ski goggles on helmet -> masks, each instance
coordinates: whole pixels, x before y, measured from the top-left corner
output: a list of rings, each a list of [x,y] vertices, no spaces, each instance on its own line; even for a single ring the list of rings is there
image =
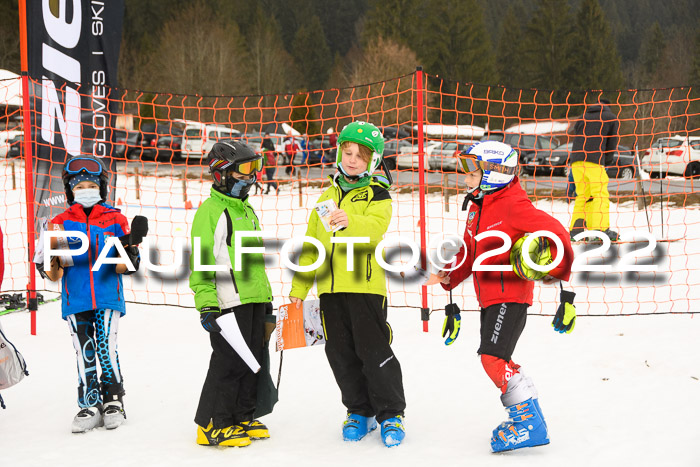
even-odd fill
[[[233,171],[245,175],[250,175],[257,171],[260,172],[263,167],[263,157],[245,162],[235,163],[223,159],[215,159],[210,162],[210,169],[214,170],[218,170],[223,172],[228,171]]]
[[[254,172],[258,172],[262,171],[263,167],[263,159],[259,158],[254,160],[243,162],[242,163],[234,164],[234,170],[239,173],[243,175],[250,175],[254,173]]]
[[[74,158],[68,161],[65,167],[65,171],[70,174],[76,174],[84,172],[95,175],[101,175],[103,168],[99,161],[93,159],[78,157],[79,158]]]
[[[475,154],[459,153],[459,160],[465,173],[470,173],[480,169],[484,171],[492,171],[509,175],[513,175],[517,172],[517,167],[508,167],[494,162],[479,160]]]

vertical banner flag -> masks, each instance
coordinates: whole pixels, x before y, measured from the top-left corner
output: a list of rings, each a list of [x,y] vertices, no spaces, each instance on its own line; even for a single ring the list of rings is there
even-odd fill
[[[36,225],[64,210],[65,197],[61,174],[65,159],[79,155],[92,155],[102,158],[109,169],[110,188],[108,202],[113,202],[116,182],[116,164],[112,156],[112,132],[119,108],[119,100],[114,89],[117,85],[117,67],[119,55],[124,7],[124,0],[95,1],[83,0],[26,0],[27,57],[31,122],[25,128],[31,128],[34,180],[34,198],[36,209]]]

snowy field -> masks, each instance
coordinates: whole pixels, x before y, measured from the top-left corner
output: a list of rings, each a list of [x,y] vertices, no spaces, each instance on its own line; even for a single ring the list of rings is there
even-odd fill
[[[442,317],[434,313],[429,334],[422,332],[417,310],[390,309],[390,320],[395,332],[393,348],[402,365],[407,402],[406,421],[407,436],[401,447],[385,449],[376,431],[357,444],[343,442],[340,433],[344,412],[339,393],[321,347],[285,351],[279,401],[273,413],[262,419],[270,428],[272,439],[257,441],[245,448],[220,448],[196,446],[193,418],[211,350],[195,311],[133,304],[119,326],[119,352],[126,388],[125,405],[128,419],[122,427],[109,432],[102,428],[78,436],[70,433],[70,422],[77,411],[75,354],[67,326],[61,319],[59,303],[44,305],[38,315],[38,336],[29,336],[29,315],[23,312],[1,317],[3,326],[27,359],[31,376],[3,393],[8,408],[0,413],[0,466],[217,466],[231,465],[346,466],[429,465],[516,466],[700,466],[700,452],[693,447],[700,437],[699,370],[696,347],[700,333],[700,318],[689,315],[622,317],[580,317],[572,335],[553,333],[549,317],[531,316],[514,356],[538,386],[542,408],[549,426],[551,445],[494,455],[489,450],[490,431],[506,418],[495,387],[484,372],[475,352],[478,345],[478,314],[465,313],[458,341],[446,348],[439,333]],[[279,354],[272,351],[273,375],[276,381]]]
[[[376,432],[358,444],[343,443],[339,430],[345,414],[340,395],[321,347],[286,351],[279,401],[274,413],[262,419],[270,428],[273,438],[242,449],[207,448],[195,445],[194,413],[211,351],[206,334],[199,325],[185,269],[172,273],[143,272],[125,279],[126,299],[152,305],[129,303],[120,327],[120,359],[126,383],[127,423],[112,433],[101,429],[82,435],[70,434],[70,423],[77,410],[75,352],[57,301],[39,307],[37,336],[29,335],[29,314],[16,313],[0,317],[6,332],[26,357],[31,375],[17,386],[2,392],[9,409],[0,412],[0,466],[146,465],[257,465],[271,462],[292,465],[511,465],[526,466],[577,465],[700,466],[700,453],[692,448],[700,437],[699,369],[696,345],[700,337],[700,320],[689,312],[700,312],[700,210],[696,207],[651,209],[648,217],[631,203],[611,204],[611,227],[623,233],[650,228],[659,239],[663,220],[663,237],[681,239],[656,252],[657,273],[629,274],[614,271],[601,276],[577,273],[572,281],[579,317],[574,333],[563,336],[552,331],[550,324],[559,289],[537,285],[528,325],[513,357],[536,383],[552,441],[549,446],[496,455],[489,453],[489,434],[506,416],[492,382],[485,374],[475,353],[478,346],[478,313],[463,313],[462,331],[455,345],[445,347],[439,334],[447,295],[440,287],[429,289],[428,306],[434,310],[429,333],[422,333],[419,315],[420,287],[416,281],[390,279],[390,320],[395,332],[394,349],[402,365],[407,401],[405,444],[395,449],[384,448]],[[134,177],[120,177],[116,195],[128,219],[138,214],[149,217],[152,238],[160,252],[160,265],[172,262],[177,241],[188,242],[189,227],[196,209],[186,209],[181,180],[142,176],[137,200]],[[17,189],[10,189],[10,165],[0,164],[0,225],[5,233],[6,269],[2,292],[23,290],[27,281],[23,171],[17,167]],[[270,230],[281,240],[305,234],[307,217],[321,191],[307,187],[300,199],[297,188],[285,186],[279,196],[251,197],[264,230]],[[460,196],[451,198],[448,213],[439,194],[427,195],[426,224],[429,239],[463,232],[465,219]],[[419,197],[416,193],[394,194],[394,213],[389,233],[418,241]],[[286,302],[292,275],[279,267],[278,251],[271,247],[269,270],[277,307]],[[567,225],[573,206],[560,201],[542,200],[535,204]],[[195,208],[208,194],[210,184],[191,179],[186,184],[187,199]],[[471,279],[455,291],[455,299],[462,309],[476,309]],[[59,286],[38,281],[38,290],[57,291]],[[276,378],[279,354],[273,353],[273,374]],[[622,314],[658,314],[654,316],[614,316]],[[577,257],[586,249],[576,246]]]

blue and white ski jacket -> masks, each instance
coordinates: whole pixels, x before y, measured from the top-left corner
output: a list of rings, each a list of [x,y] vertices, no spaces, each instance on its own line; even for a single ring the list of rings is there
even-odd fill
[[[65,231],[79,231],[87,235],[90,244],[87,252],[73,257],[74,265],[64,268],[62,280],[62,316],[64,320],[70,315],[96,309],[111,309],[126,314],[121,274],[116,273],[116,264],[104,264],[96,271],[91,271],[108,236],[118,237],[130,233],[126,217],[117,209],[104,203],[96,204],[87,218],[81,204],[73,203],[70,208],[54,218],[51,223],[62,225]],[[68,237],[69,249],[77,249],[82,245],[78,237]],[[108,257],[117,257],[117,251],[113,246]]]

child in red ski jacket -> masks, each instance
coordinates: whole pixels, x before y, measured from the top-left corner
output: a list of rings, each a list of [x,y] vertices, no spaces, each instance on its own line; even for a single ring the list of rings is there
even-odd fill
[[[451,290],[473,274],[474,286],[481,311],[481,343],[478,351],[485,371],[502,393],[501,399],[511,418],[495,429],[491,441],[492,450],[496,452],[549,443],[547,429],[533,383],[511,359],[516,344],[525,326],[528,306],[532,306],[534,279],[541,279],[548,284],[560,279],[569,280],[573,255],[568,232],[558,220],[533,206],[516,177],[518,154],[509,145],[494,141],[485,141],[472,146],[460,157],[470,191],[463,207],[470,201],[464,238],[465,244],[451,263],[438,274],[444,290]],[[547,231],[562,242],[563,252],[558,252],[554,239],[531,241],[529,251],[534,263],[541,266],[537,258],[556,258],[559,253],[562,260],[547,272],[539,272],[530,268],[520,259],[516,268],[511,267],[511,257],[518,259],[524,236],[535,231]],[[451,343],[456,337],[459,329],[459,312],[450,306],[446,309],[445,331],[450,333],[447,343]],[[507,270],[493,271],[476,268],[475,261],[479,257],[483,265],[507,265]],[[496,250],[504,245],[504,233],[510,242],[502,253],[491,256],[483,254]],[[481,237],[476,241],[478,235],[495,231],[502,233]],[[510,247],[515,244],[513,256]]]

